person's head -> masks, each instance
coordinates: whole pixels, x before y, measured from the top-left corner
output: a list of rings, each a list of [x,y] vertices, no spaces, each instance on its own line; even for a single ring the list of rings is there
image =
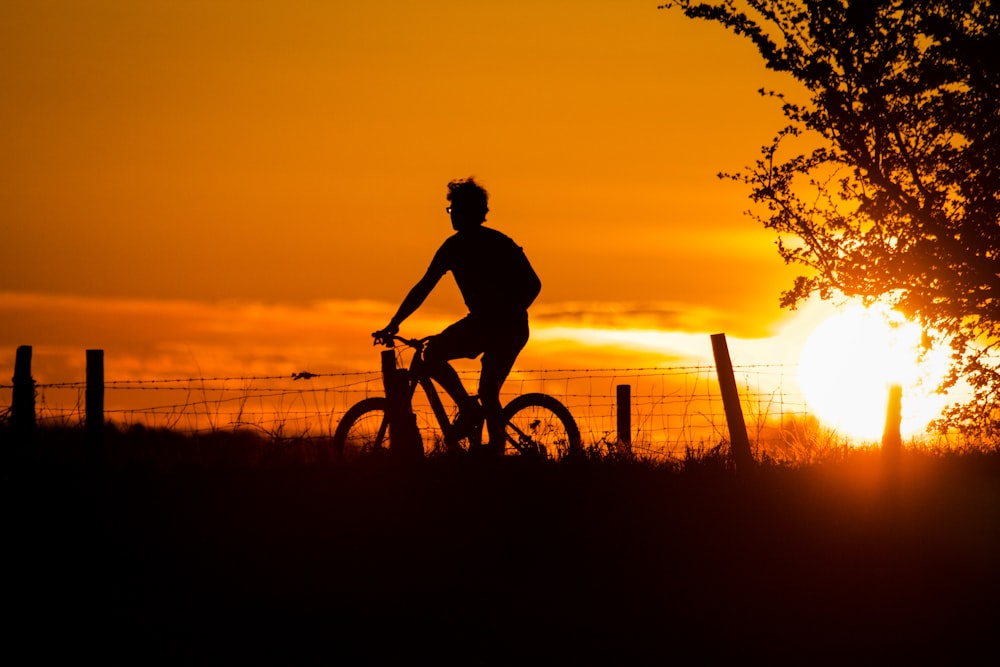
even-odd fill
[[[482,225],[485,221],[488,210],[488,192],[471,177],[467,179],[455,180],[448,183],[448,192],[447,199],[451,204],[448,208],[453,228],[457,230],[468,227]]]

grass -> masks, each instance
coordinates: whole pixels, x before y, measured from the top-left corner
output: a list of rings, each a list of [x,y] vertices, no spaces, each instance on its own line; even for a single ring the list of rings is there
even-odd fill
[[[431,457],[408,467],[387,460],[341,465],[319,462],[308,453],[314,441],[276,441],[249,431],[190,434],[134,428],[107,431],[105,464],[87,466],[85,435],[76,429],[41,429],[29,451],[3,431],[6,601],[16,620],[5,629],[8,646],[26,646],[38,663],[62,653],[138,662],[382,663],[416,659],[447,664],[708,662],[727,659],[783,664],[869,664],[912,660],[966,662],[990,647],[1000,583],[1000,453],[990,449],[907,449],[892,469],[876,449],[831,448],[802,463],[765,457],[753,475],[734,470],[725,446],[692,449],[681,460],[636,460],[592,448],[585,457],[556,464],[513,460],[487,462]]]

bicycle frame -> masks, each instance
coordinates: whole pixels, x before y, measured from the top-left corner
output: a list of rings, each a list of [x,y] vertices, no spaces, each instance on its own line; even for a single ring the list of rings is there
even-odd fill
[[[410,406],[418,386],[423,389],[435,417],[443,433],[447,433],[452,424],[443,402],[433,381],[425,369],[423,357],[424,348],[429,338],[417,339],[410,339],[394,334],[387,343],[387,347],[393,347],[392,342],[398,341],[413,349],[414,353],[408,368],[403,369],[407,374],[408,392],[407,399]],[[445,391],[454,401],[458,404],[457,398]]]

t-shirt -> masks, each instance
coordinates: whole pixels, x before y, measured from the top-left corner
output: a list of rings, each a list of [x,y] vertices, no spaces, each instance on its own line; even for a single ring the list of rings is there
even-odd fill
[[[474,315],[503,317],[524,314],[538,292],[539,282],[521,247],[505,234],[488,227],[476,226],[455,233],[444,242],[432,260],[429,271],[439,277],[451,271],[470,313]]]

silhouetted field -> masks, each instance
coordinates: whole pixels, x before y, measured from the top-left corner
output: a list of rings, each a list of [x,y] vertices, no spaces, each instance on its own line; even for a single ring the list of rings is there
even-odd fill
[[[339,465],[314,461],[303,449],[229,433],[195,438],[152,432],[109,433],[107,461],[88,466],[82,433],[40,432],[30,450],[5,437],[3,479],[5,646],[13,655],[26,651],[31,663],[55,656],[148,662],[399,664],[402,660],[431,664],[706,663],[724,658],[790,664],[898,664],[905,660],[964,662],[993,652],[1000,580],[1000,453],[904,452],[895,475],[889,475],[877,451],[840,452],[810,466],[766,464],[753,474],[737,474],[719,451],[667,466],[594,457],[558,463],[429,459],[407,467],[386,461]]]

